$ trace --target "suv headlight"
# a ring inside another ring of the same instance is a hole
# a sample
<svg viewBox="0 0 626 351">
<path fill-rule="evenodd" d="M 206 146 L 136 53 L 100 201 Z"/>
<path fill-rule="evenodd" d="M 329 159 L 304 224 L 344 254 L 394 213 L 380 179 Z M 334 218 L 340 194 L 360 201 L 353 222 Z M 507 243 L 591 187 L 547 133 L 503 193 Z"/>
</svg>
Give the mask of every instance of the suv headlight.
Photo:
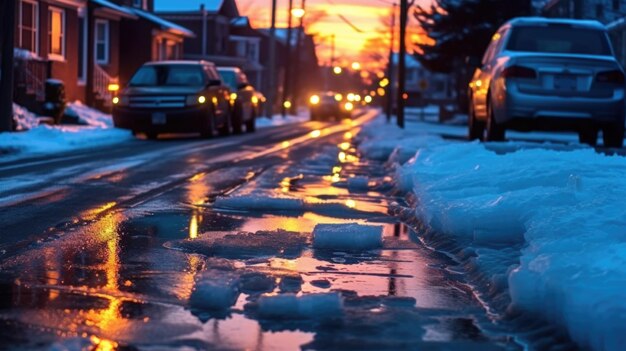
<svg viewBox="0 0 626 351">
<path fill-rule="evenodd" d="M 207 100 L 206 96 L 202 95 L 189 95 L 188 97 L 187 95 L 186 104 L 188 106 L 193 106 L 205 104 L 207 101 Z"/>
<path fill-rule="evenodd" d="M 112 101 L 114 105 L 119 106 L 128 106 L 129 104 L 129 96 L 127 95 L 119 95 L 121 96 L 117 96 L 113 97 Z"/>
</svg>

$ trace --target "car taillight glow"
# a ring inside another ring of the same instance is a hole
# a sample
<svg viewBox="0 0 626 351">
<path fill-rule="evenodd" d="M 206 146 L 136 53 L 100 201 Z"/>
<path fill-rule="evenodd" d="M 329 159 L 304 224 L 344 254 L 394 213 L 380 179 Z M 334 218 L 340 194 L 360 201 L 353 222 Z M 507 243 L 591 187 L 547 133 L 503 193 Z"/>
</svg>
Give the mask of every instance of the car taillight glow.
<svg viewBox="0 0 626 351">
<path fill-rule="evenodd" d="M 533 69 L 527 67 L 519 66 L 511 66 L 504 69 L 501 76 L 504 78 L 514 78 L 533 79 L 537 79 L 537 72 Z"/>
<path fill-rule="evenodd" d="M 601 83 L 605 83 L 624 84 L 625 82 L 625 77 L 623 72 L 619 70 L 613 70 L 611 71 L 601 72 L 596 75 L 596 81 Z"/>
</svg>

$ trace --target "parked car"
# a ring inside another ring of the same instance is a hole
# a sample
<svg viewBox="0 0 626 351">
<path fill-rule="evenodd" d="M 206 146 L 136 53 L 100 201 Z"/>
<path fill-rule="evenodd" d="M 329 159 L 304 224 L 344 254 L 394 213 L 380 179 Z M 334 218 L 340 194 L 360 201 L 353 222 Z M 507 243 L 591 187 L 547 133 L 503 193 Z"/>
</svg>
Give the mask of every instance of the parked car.
<svg viewBox="0 0 626 351">
<path fill-rule="evenodd" d="M 231 95 L 231 101 L 233 112 L 233 129 L 234 133 L 239 134 L 243 132 L 244 124 L 247 132 L 255 132 L 256 117 L 260 115 L 259 106 L 261 102 L 257 91 L 249 82 L 245 73 L 236 67 L 220 67 L 217 69 L 223 81 L 233 92 Z"/>
<path fill-rule="evenodd" d="M 608 147 L 622 147 L 624 136 L 624 97 L 625 79 L 623 69 L 615 58 L 606 28 L 597 21 L 535 18 L 518 18 L 510 21 L 501 27 L 494 36 L 470 83 L 469 94 L 469 139 L 482 139 L 486 128 L 486 139 L 492 141 L 504 140 L 506 129 L 529 130 L 572 130 L 578 132 L 580 142 L 596 145 L 599 130 L 602 130 L 604 145 Z"/>
<path fill-rule="evenodd" d="M 328 91 L 320 94 L 312 95 L 309 100 L 310 116 L 311 120 L 315 121 L 318 120 L 329 120 L 332 118 L 339 120 L 345 118 L 350 118 L 355 106 L 355 102 L 349 101 L 342 94 Z"/>
<path fill-rule="evenodd" d="M 223 136 L 229 134 L 231 129 L 230 94 L 229 88 L 223 84 L 214 64 L 206 61 L 161 61 L 147 63 L 140 67 L 117 97 L 113 98 L 113 118 L 115 127 L 132 130 L 134 134 L 141 132 L 146 133 L 148 138 L 156 138 L 159 133 L 199 133 L 204 137 L 211 137 L 217 129 Z"/>
</svg>

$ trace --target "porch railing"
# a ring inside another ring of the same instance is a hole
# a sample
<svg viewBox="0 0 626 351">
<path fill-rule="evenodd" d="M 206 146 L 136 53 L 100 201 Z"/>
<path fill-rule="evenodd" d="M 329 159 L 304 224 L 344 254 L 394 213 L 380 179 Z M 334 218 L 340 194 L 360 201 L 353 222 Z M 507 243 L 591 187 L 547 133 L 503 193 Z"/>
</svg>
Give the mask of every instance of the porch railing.
<svg viewBox="0 0 626 351">
<path fill-rule="evenodd" d="M 35 96 L 37 101 L 43 101 L 45 98 L 45 82 L 50 76 L 51 63 L 50 61 L 37 58 L 23 58 L 15 57 L 15 82 L 17 87 L 23 87 L 27 93 Z"/>
<path fill-rule="evenodd" d="M 111 84 L 119 84 L 119 79 L 116 77 L 111 77 L 103 68 L 96 64 L 94 64 L 93 81 L 93 92 L 96 96 L 96 98 L 103 100 L 105 106 L 111 106 L 111 103 L 113 96 L 112 92 L 108 89 Z"/>
</svg>

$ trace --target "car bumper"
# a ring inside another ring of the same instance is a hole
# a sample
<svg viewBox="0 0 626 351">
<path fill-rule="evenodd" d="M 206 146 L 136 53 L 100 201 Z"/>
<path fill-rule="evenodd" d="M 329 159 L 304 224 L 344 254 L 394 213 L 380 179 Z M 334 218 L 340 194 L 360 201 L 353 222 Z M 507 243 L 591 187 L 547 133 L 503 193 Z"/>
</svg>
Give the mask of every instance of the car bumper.
<svg viewBox="0 0 626 351">
<path fill-rule="evenodd" d="M 548 96 L 525 94 L 510 88 L 505 94 L 506 98 L 500 108 L 500 113 L 496 113 L 496 121 L 500 124 L 506 124 L 512 127 L 533 124 L 532 129 L 576 129 L 582 126 L 592 124 L 605 124 L 624 123 L 624 91 L 619 91 L 609 98 L 593 98 Z"/>
<path fill-rule="evenodd" d="M 113 116 L 114 126 L 118 128 L 133 130 L 133 131 L 163 133 L 194 133 L 201 132 L 203 126 L 207 125 L 208 108 L 201 108 L 195 107 L 171 110 L 165 109 L 156 110 L 154 109 L 136 109 L 124 107 L 115 107 L 113 111 Z M 157 118 L 156 114 L 163 114 L 166 119 Z"/>
</svg>

